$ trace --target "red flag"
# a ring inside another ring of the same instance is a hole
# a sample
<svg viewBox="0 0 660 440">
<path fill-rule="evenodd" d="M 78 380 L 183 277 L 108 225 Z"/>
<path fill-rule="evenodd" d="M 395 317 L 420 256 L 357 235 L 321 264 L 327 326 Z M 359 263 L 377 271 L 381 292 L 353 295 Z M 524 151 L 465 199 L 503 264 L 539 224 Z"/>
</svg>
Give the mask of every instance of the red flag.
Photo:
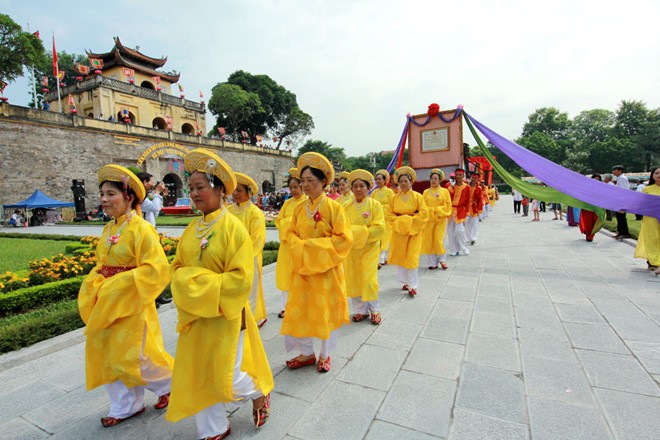
<svg viewBox="0 0 660 440">
<path fill-rule="evenodd" d="M 41 40 L 40 35 L 40 33 L 37 29 L 37 31 L 32 34 Z"/>
<path fill-rule="evenodd" d="M 200 99 L 203 99 L 204 97 L 203 93 L 200 89 Z"/>
<path fill-rule="evenodd" d="M 58 57 L 56 47 L 54 34 L 53 36 L 53 76 L 57 78 L 58 76 L 59 69 L 58 64 Z"/>
<path fill-rule="evenodd" d="M 123 70 L 123 74 L 128 78 L 133 77 L 134 74 L 134 70 L 129 68 L 124 68 Z"/>
<path fill-rule="evenodd" d="M 48 87 L 48 77 L 44 76 L 42 79 L 42 83 L 43 87 Z"/>
<path fill-rule="evenodd" d="M 73 97 L 70 93 L 68 96 L 68 103 L 73 106 L 75 106 L 75 102 Z"/>
<path fill-rule="evenodd" d="M 218 131 L 221 136 L 224 136 L 226 133 L 226 131 L 224 127 L 218 127 Z"/>
</svg>

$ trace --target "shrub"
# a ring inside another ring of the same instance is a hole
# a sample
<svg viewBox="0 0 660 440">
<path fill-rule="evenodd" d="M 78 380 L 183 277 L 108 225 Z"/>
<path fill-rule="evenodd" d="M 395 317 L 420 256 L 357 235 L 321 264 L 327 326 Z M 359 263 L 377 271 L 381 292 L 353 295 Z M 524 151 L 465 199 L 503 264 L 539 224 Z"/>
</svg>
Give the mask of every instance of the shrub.
<svg viewBox="0 0 660 440">
<path fill-rule="evenodd" d="M 80 238 L 80 242 L 81 244 L 85 244 L 95 249 L 98 244 L 99 240 L 100 242 L 100 237 L 98 236 L 88 236 Z"/>
<path fill-rule="evenodd" d="M 65 254 L 70 255 L 75 255 L 75 251 L 81 250 L 81 249 L 85 250 L 90 251 L 91 249 L 89 244 L 79 243 L 70 243 L 72 244 L 67 244 L 65 248 Z"/>
<path fill-rule="evenodd" d="M 177 247 L 179 242 L 178 238 L 169 237 L 162 234 L 159 234 L 161 244 L 163 248 L 166 255 L 168 256 L 176 254 Z"/>
<path fill-rule="evenodd" d="M 267 266 L 268 265 L 276 262 L 277 260 L 278 251 L 276 250 L 264 250 L 263 255 L 263 266 Z"/>
<path fill-rule="evenodd" d="M 29 283 L 29 278 L 26 276 L 20 276 L 19 274 L 7 271 L 4 275 L 0 275 L 0 293 L 10 292 L 19 289 L 23 288 L 28 287 Z"/>
<path fill-rule="evenodd" d="M 275 241 L 267 241 L 264 246 L 264 250 L 279 250 L 279 247 L 280 243 Z"/>
<path fill-rule="evenodd" d="M 77 300 L 69 300 L 52 304 L 46 307 L 27 313 L 6 318 L 0 320 L 0 353 L 4 353 L 22 348 L 43 340 L 51 338 L 68 332 L 84 326 L 79 314 L 77 306 Z"/>
<path fill-rule="evenodd" d="M 49 260 L 45 258 L 30 263 L 30 284 L 34 286 L 50 282 L 75 277 L 89 273 L 96 264 L 96 257 L 94 253 L 88 251 L 80 255 L 69 257 L 61 253 Z"/>
<path fill-rule="evenodd" d="M 81 276 L 79 277 L 16 290 L 5 294 L 0 295 L 0 317 L 23 312 L 55 302 L 63 300 L 68 300 L 77 298 L 78 292 L 85 277 Z"/>
<path fill-rule="evenodd" d="M 32 239 L 43 240 L 66 241 L 78 241 L 81 239 L 77 236 L 61 235 L 37 234 L 33 234 L 27 233 L 28 234 L 18 233 L 6 233 L 2 232 L 4 233 L 0 233 L 0 237 L 7 238 L 15 238 Z"/>
</svg>

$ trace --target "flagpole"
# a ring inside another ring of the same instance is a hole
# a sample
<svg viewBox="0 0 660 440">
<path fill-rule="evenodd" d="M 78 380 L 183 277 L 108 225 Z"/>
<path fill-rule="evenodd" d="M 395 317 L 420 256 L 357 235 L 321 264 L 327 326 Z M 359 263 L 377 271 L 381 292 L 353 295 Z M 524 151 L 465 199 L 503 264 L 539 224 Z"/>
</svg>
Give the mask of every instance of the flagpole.
<svg viewBox="0 0 660 440">
<path fill-rule="evenodd" d="M 62 108 L 60 91 L 59 78 L 59 64 L 58 61 L 55 65 L 56 73 L 55 78 L 57 89 L 58 101 L 58 105 L 59 113 L 62 113 Z M 53 34 L 53 51 L 54 51 L 53 55 L 54 59 L 57 57 L 56 50 L 54 34 L 54 31 Z"/>
<path fill-rule="evenodd" d="M 36 80 L 35 82 L 34 67 L 30 65 L 30 71 L 33 83 L 33 91 L 32 89 L 33 94 L 34 108 L 36 109 L 38 108 L 37 101 Z M 28 33 L 30 33 L 30 29 L 28 21 L 27 26 Z"/>
</svg>

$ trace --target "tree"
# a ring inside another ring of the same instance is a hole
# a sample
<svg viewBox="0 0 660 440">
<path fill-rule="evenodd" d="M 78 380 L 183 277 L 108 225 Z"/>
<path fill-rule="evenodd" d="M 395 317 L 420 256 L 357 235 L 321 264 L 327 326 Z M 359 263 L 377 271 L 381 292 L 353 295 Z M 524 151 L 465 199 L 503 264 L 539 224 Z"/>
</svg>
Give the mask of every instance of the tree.
<svg viewBox="0 0 660 440">
<path fill-rule="evenodd" d="M 260 99 L 255 93 L 247 92 L 240 87 L 236 85 L 225 83 L 220 83 L 213 87 L 211 99 L 209 100 L 208 107 L 212 114 L 218 117 L 216 127 L 225 125 L 229 128 L 229 132 L 233 133 L 235 137 L 237 131 L 241 128 L 241 124 L 248 120 L 256 114 L 264 112 Z M 249 134 L 254 135 L 254 133 Z"/>
<path fill-rule="evenodd" d="M 285 138 L 299 138 L 310 135 L 311 131 L 314 127 L 314 123 L 312 117 L 297 107 L 284 117 L 284 118 L 273 131 L 274 137 L 278 138 L 277 149 L 279 149 Z"/>
<path fill-rule="evenodd" d="M 622 100 L 616 112 L 616 122 L 615 129 L 618 137 L 631 139 L 635 136 L 641 133 L 644 124 L 647 118 L 649 112 L 644 102 L 640 101 L 630 101 Z"/>
<path fill-rule="evenodd" d="M 11 82 L 23 74 L 23 67 L 33 67 L 43 60 L 44 53 L 44 48 L 40 39 L 35 35 L 27 32 L 23 32 L 20 26 L 13 21 L 8 15 L 0 14 L 0 78 L 7 82 Z"/>
<path fill-rule="evenodd" d="M 569 137 L 577 144 L 585 146 L 598 142 L 603 141 L 614 135 L 613 130 L 616 120 L 615 113 L 609 110 L 601 109 L 593 109 L 580 112 L 571 122 L 569 130 Z"/>
<path fill-rule="evenodd" d="M 530 135 L 519 139 L 518 143 L 528 149 L 553 162 L 560 164 L 566 157 L 564 148 L 550 134 L 537 131 Z"/>
<path fill-rule="evenodd" d="M 644 160 L 635 143 L 631 140 L 612 137 L 604 141 L 595 143 L 592 147 L 589 157 L 589 171 L 594 172 L 610 172 L 613 166 L 619 164 L 623 165 L 628 170 L 641 169 Z"/>
<path fill-rule="evenodd" d="M 563 113 L 553 107 L 547 107 L 538 109 L 528 117 L 528 120 L 523 127 L 521 138 L 526 138 L 537 132 L 549 135 L 553 140 L 563 140 L 567 139 L 570 126 L 570 121 L 567 113 Z"/>
<path fill-rule="evenodd" d="M 47 52 L 35 67 L 34 78 L 36 82 L 37 98 L 37 102 L 41 107 L 43 100 L 43 85 L 42 78 L 47 78 L 48 84 L 47 88 L 51 91 L 56 90 L 57 86 L 56 79 L 53 73 L 53 57 L 52 52 Z M 88 56 L 79 54 L 69 53 L 62 51 L 58 53 L 58 68 L 59 72 L 65 72 L 62 81 L 66 86 L 75 82 L 75 77 L 79 75 L 76 66 L 80 64 L 88 65 Z M 31 78 L 30 83 L 31 88 L 29 92 L 30 97 L 33 97 L 32 89 L 35 85 Z M 35 101 L 32 100 L 28 106 L 33 106 Z"/>
<path fill-rule="evenodd" d="M 656 109 L 648 112 L 647 117 L 635 138 L 641 151 L 643 152 L 644 158 L 644 170 L 649 171 L 654 166 L 659 164 L 660 160 L 660 109 Z"/>
<path fill-rule="evenodd" d="M 334 147 L 326 142 L 318 140 L 309 140 L 298 150 L 298 154 L 295 161 L 303 154 L 307 152 L 316 152 L 322 154 L 327 158 L 335 165 L 343 169 L 348 169 L 348 161 L 344 149 L 341 147 Z"/>
</svg>

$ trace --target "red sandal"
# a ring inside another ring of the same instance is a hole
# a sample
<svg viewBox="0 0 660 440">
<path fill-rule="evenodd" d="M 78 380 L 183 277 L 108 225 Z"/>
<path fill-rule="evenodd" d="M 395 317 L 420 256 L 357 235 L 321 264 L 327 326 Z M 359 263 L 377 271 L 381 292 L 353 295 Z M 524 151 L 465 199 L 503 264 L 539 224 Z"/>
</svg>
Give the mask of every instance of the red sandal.
<svg viewBox="0 0 660 440">
<path fill-rule="evenodd" d="M 381 314 L 378 312 L 372 312 L 371 315 L 371 323 L 375 325 L 379 325 L 381 322 Z"/>
<path fill-rule="evenodd" d="M 154 407 L 156 410 L 160 410 L 165 408 L 167 407 L 169 403 L 170 393 L 166 393 L 166 394 L 159 396 L 158 400 Z"/>
<path fill-rule="evenodd" d="M 408 285 L 406 284 L 404 284 L 401 290 L 405 291 L 409 291 L 410 289 Z"/>
<path fill-rule="evenodd" d="M 416 293 L 416 289 L 410 289 L 408 292 L 410 296 L 416 296 L 417 292 Z"/>
<path fill-rule="evenodd" d="M 101 423 L 103 427 L 111 427 L 115 426 L 124 421 L 141 414 L 146 410 L 146 407 L 143 407 L 142 409 L 131 415 L 127 417 L 123 418 L 108 417 L 104 417 L 101 419 Z"/>
<path fill-rule="evenodd" d="M 226 432 L 222 433 L 224 434 L 219 434 L 215 436 L 209 437 L 207 437 L 203 440 L 222 440 L 227 438 L 231 433 L 231 428 L 229 427 Z"/>
<path fill-rule="evenodd" d="M 369 317 L 369 315 L 367 314 L 354 314 L 352 318 L 353 322 L 360 322 Z"/>
<path fill-rule="evenodd" d="M 317 367 L 317 371 L 321 373 L 326 373 L 330 371 L 331 365 L 330 361 L 330 357 L 329 355 L 326 359 L 322 360 L 319 357 L 319 361 Z"/>
<path fill-rule="evenodd" d="M 268 419 L 270 415 L 270 393 L 264 397 L 261 407 L 257 409 L 253 409 L 253 421 L 257 429 L 265 424 Z"/>
<path fill-rule="evenodd" d="M 444 262 L 440 262 L 440 266 L 441 266 L 443 270 L 446 270 L 448 267 L 446 263 Z"/>
<path fill-rule="evenodd" d="M 297 357 L 286 361 L 286 366 L 290 369 L 298 369 L 307 366 L 314 365 L 316 362 L 316 357 L 312 356 L 310 359 L 301 361 Z"/>
</svg>

